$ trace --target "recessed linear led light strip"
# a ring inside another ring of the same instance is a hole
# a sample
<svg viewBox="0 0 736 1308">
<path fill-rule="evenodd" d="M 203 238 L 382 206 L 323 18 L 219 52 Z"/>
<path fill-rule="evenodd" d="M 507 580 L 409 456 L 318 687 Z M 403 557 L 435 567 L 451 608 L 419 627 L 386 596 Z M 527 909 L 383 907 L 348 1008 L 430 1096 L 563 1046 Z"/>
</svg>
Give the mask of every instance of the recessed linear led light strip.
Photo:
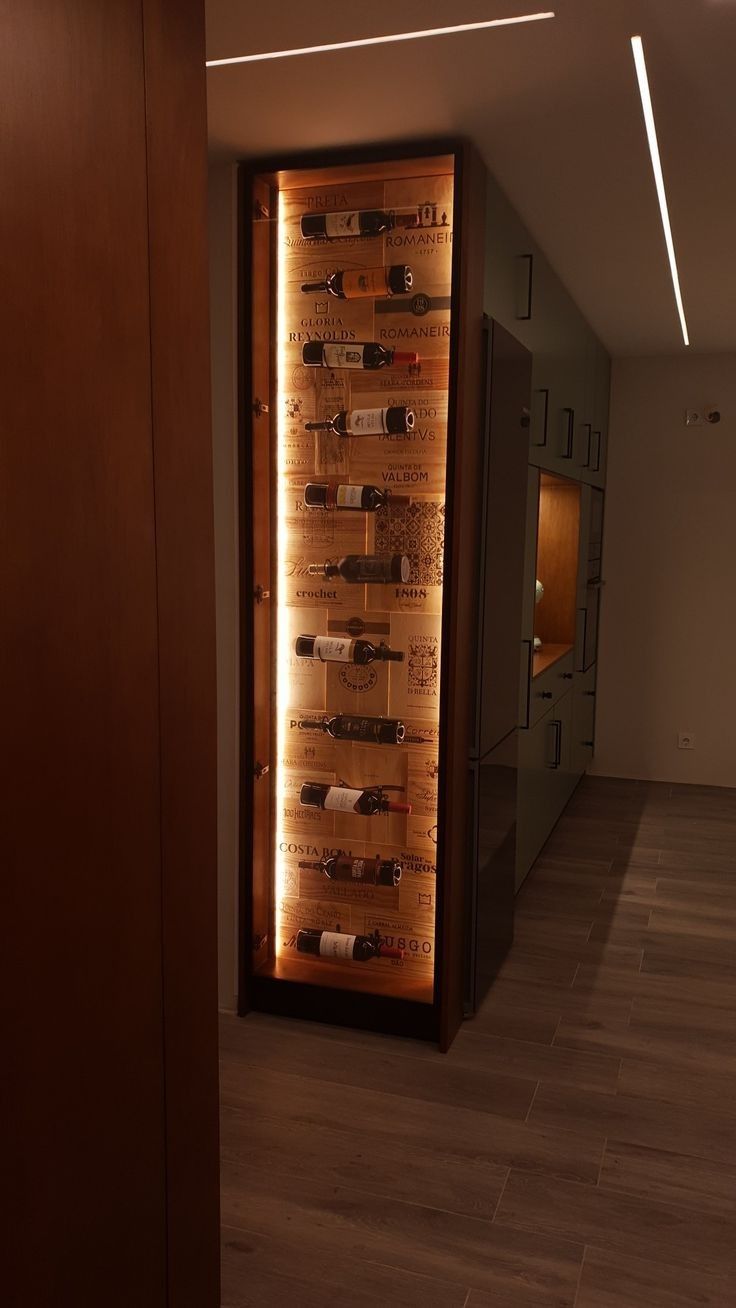
<svg viewBox="0 0 736 1308">
<path fill-rule="evenodd" d="M 641 35 L 631 36 L 631 43 L 637 76 L 651 159 L 660 209 L 663 228 L 675 298 L 685 345 L 690 345 L 682 298 L 660 156 L 643 46 Z"/>
<path fill-rule="evenodd" d="M 277 59 L 363 47 L 410 41 L 514 25 L 551 19 L 555 17 L 554 10 L 524 15 L 422 30 L 391 34 L 299 48 L 264 52 L 206 61 L 206 67 L 213 67 Z"/>
</svg>

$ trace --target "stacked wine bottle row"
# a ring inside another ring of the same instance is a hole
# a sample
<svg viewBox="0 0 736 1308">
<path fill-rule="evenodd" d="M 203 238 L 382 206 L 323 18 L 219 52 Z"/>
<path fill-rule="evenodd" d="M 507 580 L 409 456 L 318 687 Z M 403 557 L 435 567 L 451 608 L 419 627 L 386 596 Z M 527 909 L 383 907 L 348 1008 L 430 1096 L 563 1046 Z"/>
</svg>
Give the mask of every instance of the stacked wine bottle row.
<svg viewBox="0 0 736 1308">
<path fill-rule="evenodd" d="M 327 294 L 343 301 L 408 294 L 413 285 L 413 271 L 407 264 L 354 270 L 336 269 L 320 280 L 302 283 L 301 292 Z M 302 363 L 307 367 L 374 370 L 404 366 L 415 369 L 420 362 L 417 353 L 390 349 L 375 342 L 332 343 L 312 341 L 302 346 Z M 361 788 L 307 781 L 301 787 L 300 802 L 307 807 L 373 816 L 383 813 L 411 814 L 411 805 L 388 798 L 387 792 L 397 787 L 375 786 Z M 322 240 L 374 236 L 397 227 L 416 226 L 416 214 L 401 215 L 391 211 L 374 210 L 301 216 L 301 234 L 305 239 Z M 327 432 L 342 438 L 411 434 L 415 425 L 415 413 L 404 405 L 342 411 L 325 420 L 304 423 L 306 431 Z M 299 730 L 318 731 L 337 741 L 396 746 L 406 741 L 406 726 L 400 719 L 329 713 L 319 718 L 302 718 L 298 723 Z M 308 566 L 310 574 L 358 585 L 407 583 L 411 568 L 407 555 L 349 555 Z M 304 508 L 369 513 L 392 506 L 401 507 L 410 504 L 410 496 L 393 494 L 376 486 L 311 482 L 304 489 Z M 367 640 L 303 634 L 296 638 L 295 651 L 300 658 L 362 666 L 375 662 L 403 662 L 405 653 Z M 402 957 L 404 951 L 386 947 L 379 939 L 302 928 L 296 935 L 296 950 L 313 957 L 359 961 Z M 395 859 L 367 859 L 338 854 L 298 866 L 315 870 L 334 881 L 396 887 L 403 872 Z"/>
</svg>

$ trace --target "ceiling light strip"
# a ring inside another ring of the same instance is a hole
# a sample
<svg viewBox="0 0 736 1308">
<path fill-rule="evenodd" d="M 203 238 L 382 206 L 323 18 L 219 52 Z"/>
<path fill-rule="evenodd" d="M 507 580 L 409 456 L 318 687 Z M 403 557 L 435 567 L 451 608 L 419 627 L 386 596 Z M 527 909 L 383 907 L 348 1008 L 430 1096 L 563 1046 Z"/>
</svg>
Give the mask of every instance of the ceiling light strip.
<svg viewBox="0 0 736 1308">
<path fill-rule="evenodd" d="M 518 16 L 416 31 L 406 32 L 278 51 L 272 51 L 227 58 L 207 60 L 206 67 L 213 67 L 286 58 L 291 57 L 429 38 L 545 20 L 555 17 L 554 11 L 548 11 Z"/>
<path fill-rule="evenodd" d="M 685 345 L 690 345 L 682 298 L 659 150 L 642 40 L 640 35 L 631 36 L 631 42 L 654 176 L 659 203 L 675 298 Z"/>
</svg>

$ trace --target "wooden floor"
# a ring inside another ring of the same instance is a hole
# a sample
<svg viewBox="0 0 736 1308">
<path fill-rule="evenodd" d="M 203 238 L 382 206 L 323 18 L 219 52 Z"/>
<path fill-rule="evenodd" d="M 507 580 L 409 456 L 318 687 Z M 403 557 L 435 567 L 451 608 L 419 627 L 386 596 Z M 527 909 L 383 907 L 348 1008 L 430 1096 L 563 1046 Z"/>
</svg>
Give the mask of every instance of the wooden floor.
<svg viewBox="0 0 736 1308">
<path fill-rule="evenodd" d="M 223 1304 L 233 1308 L 323 1308 L 324 1304 L 491 1308 L 734 1308 L 736 1299 L 736 791 L 586 778 L 519 896 L 516 943 L 482 1012 L 463 1028 L 448 1056 L 419 1043 L 258 1016 L 222 1022 Z"/>
</svg>

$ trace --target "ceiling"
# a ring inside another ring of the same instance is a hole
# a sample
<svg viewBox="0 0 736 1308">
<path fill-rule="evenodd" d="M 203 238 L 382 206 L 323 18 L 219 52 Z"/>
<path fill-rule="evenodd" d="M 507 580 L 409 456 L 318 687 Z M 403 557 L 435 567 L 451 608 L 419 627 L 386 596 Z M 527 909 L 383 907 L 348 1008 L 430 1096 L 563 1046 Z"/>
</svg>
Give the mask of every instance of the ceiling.
<svg viewBox="0 0 736 1308">
<path fill-rule="evenodd" d="M 331 0 L 276 0 L 257 6 L 250 0 L 207 0 L 208 59 L 555 9 L 556 18 L 546 22 L 367 48 L 207 70 L 211 150 L 221 158 L 251 157 L 308 148 L 441 135 L 466 135 L 475 141 L 496 178 L 599 336 L 614 355 L 684 352 L 673 295 L 629 41 L 636 32 L 643 36 L 691 347 L 697 353 L 736 351 L 736 0 L 454 0 L 371 0 L 370 4 Z"/>
</svg>

